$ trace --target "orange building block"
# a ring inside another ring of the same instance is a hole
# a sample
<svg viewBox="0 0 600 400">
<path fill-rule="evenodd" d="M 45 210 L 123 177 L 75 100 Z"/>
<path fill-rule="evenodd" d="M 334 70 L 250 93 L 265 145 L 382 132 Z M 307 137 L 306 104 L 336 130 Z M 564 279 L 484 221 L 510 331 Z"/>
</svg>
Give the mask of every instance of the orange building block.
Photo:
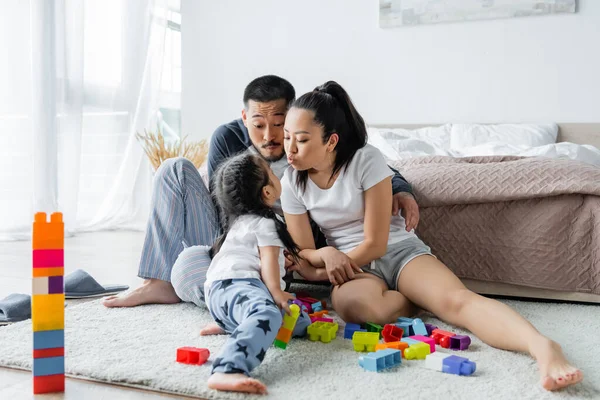
<svg viewBox="0 0 600 400">
<path fill-rule="evenodd" d="M 380 343 L 375 346 L 375 351 L 386 349 L 396 349 L 401 351 L 401 354 L 403 358 L 404 356 L 404 352 L 409 346 L 406 342 L 397 341 L 395 342 Z"/>
<path fill-rule="evenodd" d="M 285 343 L 287 343 L 291 340 L 292 334 L 293 332 L 289 329 L 286 328 L 282 326 L 278 332 L 277 337 L 276 335 L 276 340 L 279 340 Z"/>
<path fill-rule="evenodd" d="M 42 249 L 64 249 L 64 226 L 62 213 L 58 212 L 52 213 L 50 217 L 50 222 L 47 221 L 47 214 L 44 212 L 39 212 L 34 215 L 32 246 L 34 250 Z"/>
<path fill-rule="evenodd" d="M 43 277 L 60 276 L 64 276 L 64 267 L 56 267 L 54 268 L 33 268 L 33 277 Z"/>
</svg>

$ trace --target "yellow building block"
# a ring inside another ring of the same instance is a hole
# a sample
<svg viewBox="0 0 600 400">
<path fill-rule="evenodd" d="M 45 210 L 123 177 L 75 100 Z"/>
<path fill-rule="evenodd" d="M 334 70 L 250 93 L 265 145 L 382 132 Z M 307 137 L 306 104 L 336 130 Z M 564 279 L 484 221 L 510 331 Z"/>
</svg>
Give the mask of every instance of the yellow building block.
<svg viewBox="0 0 600 400">
<path fill-rule="evenodd" d="M 58 212 L 52 213 L 50 217 L 50 222 L 47 221 L 47 214 L 43 212 L 39 212 L 35 214 L 33 226 L 32 247 L 34 250 L 45 249 L 64 249 L 64 225 L 62 217 L 62 213 Z"/>
<path fill-rule="evenodd" d="M 425 359 L 428 354 L 430 354 L 431 348 L 429 344 L 425 343 L 420 343 L 416 344 L 411 344 L 408 348 L 404 350 L 404 356 L 407 360 L 416 359 L 420 360 Z"/>
<path fill-rule="evenodd" d="M 64 267 L 54 267 L 50 268 L 32 268 L 33 272 L 33 277 L 41 277 L 60 276 L 64 276 Z"/>
<path fill-rule="evenodd" d="M 360 332 L 358 331 L 353 333 L 352 341 L 355 351 L 360 352 L 374 352 L 375 348 L 379 341 L 379 332 Z"/>
<path fill-rule="evenodd" d="M 33 331 L 60 330 L 64 329 L 64 310 L 65 294 L 51 294 L 47 295 L 32 295 L 32 319 Z"/>
<path fill-rule="evenodd" d="M 299 306 L 295 304 L 291 304 L 290 306 L 291 316 L 284 312 L 282 327 L 292 331 L 294 330 L 296 324 L 300 314 L 300 310 Z"/>
<path fill-rule="evenodd" d="M 317 321 L 308 326 L 307 331 L 309 340 L 313 341 L 317 341 L 319 340 L 324 343 L 328 343 L 336 337 L 338 329 L 338 324 L 329 322 Z"/>
</svg>

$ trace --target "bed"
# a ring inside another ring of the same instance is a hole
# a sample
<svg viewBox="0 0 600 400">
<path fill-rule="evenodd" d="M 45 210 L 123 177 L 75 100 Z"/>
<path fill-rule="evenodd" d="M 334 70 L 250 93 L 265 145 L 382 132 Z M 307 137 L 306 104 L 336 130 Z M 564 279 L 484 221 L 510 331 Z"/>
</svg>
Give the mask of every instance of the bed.
<svg viewBox="0 0 600 400">
<path fill-rule="evenodd" d="M 453 270 L 469 288 L 479 293 L 500 296 L 600 303 L 600 167 L 581 165 L 582 169 L 567 170 L 575 164 L 560 159 L 554 162 L 518 157 L 473 157 L 461 165 L 456 165 L 455 160 L 445 156 L 426 155 L 418 158 L 390 160 L 412 184 L 421 208 L 421 221 L 417 232 L 432 248 L 433 252 Z M 522 182 L 529 171 L 533 185 L 538 184 L 540 191 L 529 197 L 494 197 L 492 192 L 478 197 L 470 193 L 448 194 L 461 181 L 452 178 L 450 183 L 440 184 L 440 172 L 450 168 L 458 174 L 468 174 L 481 180 L 480 186 L 490 185 L 490 181 L 508 174 L 503 165 L 513 163 L 513 173 L 523 175 Z M 591 145 L 600 148 L 600 123 L 559 123 L 556 141 L 571 149 L 577 147 L 568 143 Z M 546 168 L 557 168 L 556 174 L 564 174 L 567 191 L 554 191 L 543 185 Z M 371 125 L 371 131 L 415 130 L 429 125 Z M 504 239 L 511 235 L 518 236 L 518 241 Z M 582 190 L 579 180 L 585 181 L 586 188 Z M 383 150 L 386 143 L 379 143 Z M 493 240 L 496 233 L 498 241 Z M 555 241 L 561 245 L 554 246 Z"/>
</svg>

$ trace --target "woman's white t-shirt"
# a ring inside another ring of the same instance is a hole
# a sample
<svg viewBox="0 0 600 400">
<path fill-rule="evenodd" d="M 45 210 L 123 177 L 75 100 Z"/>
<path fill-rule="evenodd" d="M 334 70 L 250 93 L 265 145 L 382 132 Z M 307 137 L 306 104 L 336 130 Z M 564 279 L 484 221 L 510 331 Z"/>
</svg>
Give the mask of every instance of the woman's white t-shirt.
<svg viewBox="0 0 600 400">
<path fill-rule="evenodd" d="M 342 168 L 331 188 L 327 189 L 321 189 L 308 177 L 304 192 L 296 185 L 297 171 L 291 167 L 286 170 L 282 183 L 281 205 L 284 212 L 290 214 L 302 214 L 308 212 L 313 221 L 318 225 L 325 236 L 328 244 L 346 253 L 352 250 L 364 241 L 364 221 L 365 209 L 364 192 L 393 174 L 380 151 L 376 148 L 368 144 L 356 152 L 354 156 L 347 166 Z M 413 232 L 406 232 L 404 217 L 392 215 L 388 245 L 416 236 Z"/>
<path fill-rule="evenodd" d="M 226 279 L 254 278 L 262 280 L 259 247 L 272 246 L 280 247 L 278 260 L 281 278 L 285 275 L 283 250 L 284 246 L 277 233 L 275 223 L 272 219 L 262 217 L 255 215 L 245 215 L 238 218 L 232 225 L 220 250 L 212 260 L 206 276 L 205 293 L 209 296 L 209 290 L 213 282 Z M 280 283 L 281 289 L 285 289 L 285 283 L 282 278 Z"/>
</svg>

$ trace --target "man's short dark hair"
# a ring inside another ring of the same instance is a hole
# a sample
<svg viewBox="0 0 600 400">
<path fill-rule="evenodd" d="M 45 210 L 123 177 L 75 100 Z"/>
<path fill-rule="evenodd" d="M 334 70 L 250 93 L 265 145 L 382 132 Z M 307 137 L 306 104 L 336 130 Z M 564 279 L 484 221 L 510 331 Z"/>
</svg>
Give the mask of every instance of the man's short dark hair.
<svg viewBox="0 0 600 400">
<path fill-rule="evenodd" d="M 286 101 L 286 106 L 288 106 L 295 100 L 295 91 L 292 85 L 286 80 L 280 77 L 273 75 L 266 75 L 255 79 L 247 85 L 244 91 L 244 96 L 243 98 L 244 106 L 247 110 L 249 100 L 263 103 L 283 99 Z"/>
</svg>

